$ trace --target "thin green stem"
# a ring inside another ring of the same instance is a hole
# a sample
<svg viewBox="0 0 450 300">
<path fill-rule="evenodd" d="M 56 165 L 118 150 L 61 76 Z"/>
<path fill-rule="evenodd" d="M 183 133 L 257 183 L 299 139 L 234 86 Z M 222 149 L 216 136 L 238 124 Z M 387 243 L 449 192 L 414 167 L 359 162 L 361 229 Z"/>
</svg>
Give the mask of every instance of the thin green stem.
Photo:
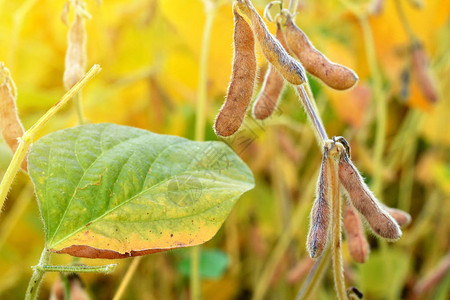
<svg viewBox="0 0 450 300">
<path fill-rule="evenodd" d="M 288 10 L 289 8 L 289 11 L 293 14 L 295 14 L 298 6 L 298 0 L 290 0 Z"/>
<path fill-rule="evenodd" d="M 9 190 L 22 162 L 25 158 L 36 134 L 54 114 L 56 114 L 61 108 L 66 103 L 85 86 L 85 84 L 95 76 L 101 69 L 99 65 L 94 65 L 83 77 L 80 81 L 76 84 L 50 109 L 29 129 L 24 134 L 21 139 L 17 149 L 0 184 L 0 209 L 2 208 Z"/>
<path fill-rule="evenodd" d="M 25 298 L 25 300 L 32 300 L 37 299 L 39 287 L 44 276 L 46 271 L 37 269 L 38 268 L 34 268 L 34 271 L 29 283 L 26 293 Z M 40 266 L 48 264 L 50 260 L 51 254 L 45 247 L 41 255 L 38 266 Z"/>
<path fill-rule="evenodd" d="M 290 219 L 290 222 L 288 226 L 281 235 L 269 257 L 260 276 L 259 276 L 253 297 L 254 300 L 259 300 L 263 299 L 267 291 L 271 279 L 276 268 L 289 246 L 295 233 L 301 225 L 308 212 L 307 208 L 309 204 L 307 201 L 300 201 L 295 209 Z M 308 199 L 312 197 L 316 185 L 314 181 L 310 181 L 302 196 L 303 199 Z"/>
<path fill-rule="evenodd" d="M 190 298 L 193 299 L 198 300 L 196 299 L 201 299 L 201 283 L 199 267 L 200 265 L 200 256 L 201 248 L 200 246 L 196 246 L 191 248 L 190 256 L 191 260 L 190 279 Z"/>
<path fill-rule="evenodd" d="M 15 229 L 18 222 L 23 215 L 26 209 L 33 198 L 34 194 L 34 190 L 31 185 L 32 184 L 27 184 L 21 192 L 15 202 L 12 208 L 5 217 L 2 223 L 0 230 L 0 250 L 11 233 Z"/>
<path fill-rule="evenodd" d="M 86 122 L 86 121 L 83 108 L 82 97 L 81 92 L 80 92 L 74 96 L 74 104 L 76 109 L 76 113 L 78 118 L 78 123 L 82 125 L 87 123 Z"/>
<path fill-rule="evenodd" d="M 205 113 L 206 109 L 207 93 L 207 80 L 208 64 L 210 43 L 212 27 L 216 12 L 216 8 L 213 2 L 209 0 L 205 0 L 205 12 L 206 16 L 202 40 L 202 46 L 200 54 L 199 70 L 198 85 L 198 99 L 196 107 L 195 137 L 195 140 L 199 141 L 203 141 L 205 136 L 205 131 L 206 117 Z"/>
<path fill-rule="evenodd" d="M 345 282 L 343 271 L 342 245 L 341 236 L 341 218 L 342 210 L 340 190 L 340 184 L 338 174 L 338 163 L 334 157 L 331 155 L 327 157 L 329 162 L 331 179 L 332 195 L 332 210 L 331 231 L 332 237 L 331 246 L 333 265 L 333 272 L 336 290 L 338 299 L 347 299 L 346 293 Z"/>
<path fill-rule="evenodd" d="M 142 259 L 142 255 L 138 257 L 134 258 L 129 266 L 127 271 L 124 277 L 121 282 L 119 287 L 116 293 L 113 298 L 113 300 L 119 300 L 121 299 L 133 276 L 139 264 Z"/>
<path fill-rule="evenodd" d="M 399 17 L 401 23 L 404 29 L 411 41 L 417 41 L 417 39 L 407 19 L 402 5 L 400 1 L 401 0 L 394 0 L 395 5 L 397 13 Z"/>
<path fill-rule="evenodd" d="M 316 262 L 313 267 L 296 298 L 296 300 L 305 300 L 310 299 L 313 291 L 314 291 L 322 277 L 327 267 L 330 260 L 331 250 L 331 246 L 328 246 L 321 255 Z"/>
<path fill-rule="evenodd" d="M 366 53 L 368 63 L 373 80 L 373 96 L 376 107 L 376 131 L 375 138 L 374 161 L 374 173 L 373 190 L 375 195 L 381 195 L 383 186 L 382 177 L 382 172 L 385 166 L 384 165 L 383 154 L 385 146 L 386 134 L 387 112 L 387 108 L 385 96 L 383 89 L 381 75 L 376 60 L 375 48 L 373 36 L 367 16 L 358 16 L 363 31 L 363 35 L 365 43 Z"/>
<path fill-rule="evenodd" d="M 70 300 L 71 298 L 71 288 L 70 281 L 66 275 L 67 274 L 61 273 L 60 274 L 61 281 L 63 288 L 63 293 L 64 291 L 63 297 L 64 295 L 64 300 Z"/>
<path fill-rule="evenodd" d="M 207 93 L 207 85 L 208 63 L 212 27 L 216 12 L 216 6 L 214 2 L 210 0 L 204 0 L 205 10 L 205 22 L 202 40 L 202 46 L 200 54 L 198 85 L 198 99 L 196 109 L 195 136 L 195 141 L 203 141 L 205 138 L 206 111 Z M 197 300 L 201 299 L 201 282 L 199 268 L 200 252 L 201 250 L 199 245 L 191 248 L 191 263 L 190 286 L 190 300 Z"/>
<path fill-rule="evenodd" d="M 328 139 L 328 137 L 318 111 L 312 94 L 308 86 L 307 87 L 308 83 L 305 83 L 299 86 L 296 86 L 296 89 L 300 97 L 300 99 L 307 114 L 308 119 L 311 123 L 313 128 L 320 147 L 322 149 Z"/>
<path fill-rule="evenodd" d="M 46 272 L 56 272 L 79 273 L 103 273 L 108 274 L 113 272 L 118 264 L 108 264 L 110 265 L 99 266 L 77 265 L 38 265 L 33 267 L 33 269 Z"/>
</svg>

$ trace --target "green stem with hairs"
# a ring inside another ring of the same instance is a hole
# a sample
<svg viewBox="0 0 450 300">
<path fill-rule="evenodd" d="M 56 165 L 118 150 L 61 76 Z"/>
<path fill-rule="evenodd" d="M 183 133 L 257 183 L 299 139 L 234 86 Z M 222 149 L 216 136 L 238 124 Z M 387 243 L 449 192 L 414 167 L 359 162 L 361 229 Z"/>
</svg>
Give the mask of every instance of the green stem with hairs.
<svg viewBox="0 0 450 300">
<path fill-rule="evenodd" d="M 41 255 L 38 266 L 35 267 L 26 292 L 25 299 L 26 300 L 32 300 L 37 299 L 38 293 L 39 288 L 46 271 L 38 268 L 36 267 L 45 265 L 49 263 L 51 254 L 45 247 Z"/>
</svg>

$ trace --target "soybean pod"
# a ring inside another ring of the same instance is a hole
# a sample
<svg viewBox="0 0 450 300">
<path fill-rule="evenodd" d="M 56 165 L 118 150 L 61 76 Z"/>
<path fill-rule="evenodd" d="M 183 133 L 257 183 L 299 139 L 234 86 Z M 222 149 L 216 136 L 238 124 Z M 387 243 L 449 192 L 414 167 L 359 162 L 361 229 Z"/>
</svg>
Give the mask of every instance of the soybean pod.
<svg viewBox="0 0 450 300">
<path fill-rule="evenodd" d="M 281 44 L 269 31 L 267 27 L 249 0 L 235 0 L 240 11 L 247 16 L 250 21 L 255 34 L 256 39 L 259 44 L 263 54 L 266 58 L 278 71 L 287 81 L 294 85 L 299 85 L 305 83 L 307 79 L 303 66 L 291 56 L 288 53 Z"/>
<path fill-rule="evenodd" d="M 358 77 L 354 71 L 342 65 L 332 62 L 323 54 L 314 47 L 304 32 L 299 28 L 295 24 L 290 16 L 287 16 L 286 25 L 286 36 L 287 44 L 291 50 L 298 58 L 308 72 L 320 79 L 331 88 L 339 90 L 345 90 L 355 85 L 358 80 Z"/>
</svg>

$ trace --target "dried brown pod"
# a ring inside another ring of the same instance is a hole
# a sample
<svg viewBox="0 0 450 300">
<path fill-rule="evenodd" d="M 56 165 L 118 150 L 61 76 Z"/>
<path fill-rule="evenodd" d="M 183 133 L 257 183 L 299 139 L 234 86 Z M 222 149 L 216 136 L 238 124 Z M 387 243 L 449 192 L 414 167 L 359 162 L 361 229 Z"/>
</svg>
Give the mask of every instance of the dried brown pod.
<svg viewBox="0 0 450 300">
<path fill-rule="evenodd" d="M 235 22 L 234 39 L 234 56 L 231 79 L 227 94 L 226 100 L 215 120 L 214 130 L 218 136 L 229 136 L 233 134 L 238 130 L 242 123 L 247 109 L 252 97 L 255 79 L 256 69 L 256 58 L 254 46 L 254 38 L 252 30 L 250 26 L 234 7 L 233 10 Z"/>
<path fill-rule="evenodd" d="M 390 240 L 396 240 L 401 237 L 402 233 L 396 221 L 388 214 L 369 189 L 356 168 L 350 160 L 344 150 L 341 156 L 339 163 L 339 180 L 347 192 L 350 200 L 354 207 L 363 215 L 374 232 L 381 237 Z"/>
<path fill-rule="evenodd" d="M 303 66 L 291 56 L 288 53 L 281 44 L 269 31 L 266 25 L 249 0 L 237 0 L 236 2 L 240 11 L 247 16 L 250 21 L 255 34 L 255 36 L 265 57 L 278 71 L 288 82 L 295 85 L 299 85 L 307 81 L 307 78 Z"/>
<path fill-rule="evenodd" d="M 5 141 L 13 152 L 14 153 L 17 149 L 19 145 L 19 139 L 24 135 L 24 129 L 17 112 L 16 99 L 16 88 L 9 71 L 1 61 L 0 66 L 0 125 L 2 134 Z M 25 158 L 21 165 L 22 169 L 27 170 L 27 159 Z"/>
<path fill-rule="evenodd" d="M 276 108 L 280 99 L 284 86 L 284 79 L 282 75 L 270 64 L 267 73 L 264 79 L 264 82 L 260 92 L 254 104 L 252 112 L 255 119 L 263 120 L 267 118 L 272 115 Z M 281 28 L 281 24 L 277 23 L 276 37 L 287 51 L 287 47 L 284 35 Z"/>
<path fill-rule="evenodd" d="M 411 217 L 408 213 L 403 211 L 403 210 L 398 209 L 385 206 L 385 210 L 391 215 L 401 228 L 402 227 L 409 225 L 411 221 Z"/>
<path fill-rule="evenodd" d="M 355 85 L 358 80 L 358 77 L 356 73 L 350 69 L 342 65 L 332 62 L 323 54 L 314 47 L 304 32 L 299 28 L 295 24 L 291 16 L 287 16 L 286 21 L 286 37 L 287 43 L 292 52 L 295 54 L 308 72 L 320 79 L 331 88 L 339 90 L 345 90 Z"/>
<path fill-rule="evenodd" d="M 76 11 L 75 16 L 68 33 L 68 45 L 66 53 L 65 62 L 65 69 L 63 77 L 63 81 L 65 89 L 69 89 L 76 83 L 81 79 L 85 72 L 86 63 L 87 59 L 86 52 L 86 44 L 87 36 L 84 21 L 85 16 L 81 15 L 83 14 L 77 10 Z"/>
<path fill-rule="evenodd" d="M 347 241 L 350 254 L 355 261 L 359 263 L 364 263 L 367 259 L 369 254 L 370 248 L 366 237 L 364 231 L 363 227 L 362 222 L 359 215 L 356 211 L 354 207 L 347 202 L 345 206 L 344 217 L 344 228 L 347 234 Z"/>
<path fill-rule="evenodd" d="M 310 223 L 310 227 L 307 239 L 307 248 L 311 258 L 316 258 L 320 256 L 325 248 L 328 240 L 328 230 L 330 221 L 331 209 L 329 204 L 330 190 L 330 174 L 329 161 L 327 157 L 327 147 L 325 149 L 317 186 L 317 195 L 311 211 Z"/>
<path fill-rule="evenodd" d="M 428 101 L 432 102 L 436 102 L 438 99 L 438 95 L 437 91 L 430 74 L 428 67 L 428 61 L 427 56 L 424 50 L 422 45 L 417 42 L 412 45 L 412 59 L 413 69 L 417 79 L 418 84 L 424 96 Z"/>
</svg>

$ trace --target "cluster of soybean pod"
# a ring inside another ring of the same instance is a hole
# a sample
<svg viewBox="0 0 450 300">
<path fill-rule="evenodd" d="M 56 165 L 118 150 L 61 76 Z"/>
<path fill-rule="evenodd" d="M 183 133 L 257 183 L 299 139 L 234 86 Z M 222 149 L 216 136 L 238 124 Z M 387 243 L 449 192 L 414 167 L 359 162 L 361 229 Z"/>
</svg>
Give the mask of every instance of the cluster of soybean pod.
<svg viewBox="0 0 450 300">
<path fill-rule="evenodd" d="M 235 0 L 233 6 L 234 20 L 234 57 L 231 80 L 228 90 L 226 100 L 215 120 L 214 129 L 218 136 L 227 137 L 236 133 L 240 128 L 253 95 L 257 67 L 255 51 L 255 38 L 269 64 L 261 90 L 254 102 L 252 113 L 255 119 L 263 120 L 269 117 L 275 111 L 286 81 L 295 86 L 304 84 L 308 85 L 305 70 L 333 89 L 342 90 L 348 89 L 355 85 L 358 80 L 356 73 L 347 67 L 332 62 L 314 47 L 303 31 L 294 24 L 292 15 L 286 10 L 282 10 L 276 19 L 277 27 L 275 37 L 271 34 L 260 16 L 249 0 Z M 340 247 L 341 204 L 336 210 L 332 208 L 333 193 L 337 190 L 338 198 L 342 194 L 346 200 L 343 219 L 350 253 L 355 261 L 362 263 L 367 260 L 370 249 L 363 229 L 361 216 L 365 219 L 366 223 L 377 236 L 392 241 L 399 239 L 402 234 L 400 227 L 410 223 L 410 215 L 400 210 L 388 207 L 378 201 L 369 189 L 358 171 L 350 159 L 350 148 L 346 140 L 340 136 L 326 141 L 323 150 L 323 159 L 317 186 L 317 195 L 311 211 L 311 220 L 307 243 L 307 250 L 312 258 L 319 258 L 328 245 L 333 230 L 330 225 L 330 219 L 334 214 L 338 214 L 339 238 L 335 247 Z"/>
</svg>

